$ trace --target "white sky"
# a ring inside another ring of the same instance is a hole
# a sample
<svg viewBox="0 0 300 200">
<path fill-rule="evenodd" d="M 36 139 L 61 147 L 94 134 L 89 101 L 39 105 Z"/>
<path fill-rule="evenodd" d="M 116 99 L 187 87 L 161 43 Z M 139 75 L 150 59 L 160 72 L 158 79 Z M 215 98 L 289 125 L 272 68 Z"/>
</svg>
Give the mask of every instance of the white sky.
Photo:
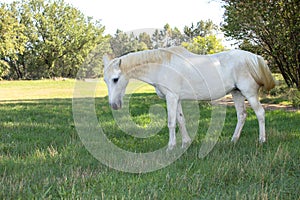
<svg viewBox="0 0 300 200">
<path fill-rule="evenodd" d="M 171 27 L 177 27 L 182 31 L 183 27 L 186 25 L 190 26 L 193 21 L 195 23 L 201 20 L 211 19 L 215 24 L 220 25 L 224 11 L 218 2 L 210 0 L 186 0 L 182 1 L 170 0 L 109 0 L 102 1 L 98 0 L 64 0 L 80 10 L 88 16 L 92 16 L 96 19 L 101 19 L 102 24 L 106 27 L 106 33 L 113 34 L 118 29 L 125 31 L 125 32 L 137 29 L 150 28 L 162 28 L 167 23 L 169 23 Z"/>
<path fill-rule="evenodd" d="M 167 23 L 169 23 L 171 27 L 178 27 L 181 31 L 185 25 L 190 26 L 193 21 L 195 23 L 201 20 L 206 20 L 211 19 L 215 24 L 219 25 L 222 21 L 222 16 L 224 11 L 221 7 L 220 3 L 214 0 L 180 0 L 182 1 L 175 0 L 65 0 L 65 2 L 69 3 L 83 12 L 87 16 L 92 16 L 94 19 L 101 20 L 101 24 L 106 27 L 105 33 L 114 34 L 118 28 L 126 32 L 138 29 L 149 28 L 162 28 Z M 10 3 L 14 0 L 0 0 L 0 2 Z"/>
</svg>

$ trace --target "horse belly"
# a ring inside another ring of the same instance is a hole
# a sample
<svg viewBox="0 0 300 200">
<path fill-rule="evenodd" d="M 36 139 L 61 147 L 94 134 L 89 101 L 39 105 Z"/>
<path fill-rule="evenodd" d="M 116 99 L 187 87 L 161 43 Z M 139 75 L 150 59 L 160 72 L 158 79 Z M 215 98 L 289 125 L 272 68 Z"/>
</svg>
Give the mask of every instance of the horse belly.
<svg viewBox="0 0 300 200">
<path fill-rule="evenodd" d="M 206 85 L 200 84 L 198 85 L 194 85 L 191 87 L 190 85 L 186 87 L 182 87 L 180 92 L 179 93 L 180 99 L 193 100 L 213 100 L 221 98 L 227 94 L 228 92 L 225 91 L 223 87 L 213 87 L 215 88 L 206 87 Z"/>
<path fill-rule="evenodd" d="M 234 84 L 233 79 L 231 80 L 224 76 L 225 73 L 220 73 L 217 68 L 205 68 L 203 67 L 200 72 L 196 73 L 190 73 L 185 75 L 184 77 L 188 77 L 183 80 L 180 89 L 180 97 L 183 99 L 211 100 L 218 99 L 224 96 L 234 88 Z"/>
</svg>

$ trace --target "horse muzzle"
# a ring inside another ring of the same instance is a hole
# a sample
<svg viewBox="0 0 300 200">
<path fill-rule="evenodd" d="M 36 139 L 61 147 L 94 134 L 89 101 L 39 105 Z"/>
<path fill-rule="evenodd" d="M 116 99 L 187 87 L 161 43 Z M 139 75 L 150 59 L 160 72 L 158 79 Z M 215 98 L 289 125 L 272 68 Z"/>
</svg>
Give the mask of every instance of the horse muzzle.
<svg viewBox="0 0 300 200">
<path fill-rule="evenodd" d="M 122 108 L 122 102 L 120 101 L 114 103 L 110 103 L 111 108 L 115 110 L 118 110 Z"/>
</svg>

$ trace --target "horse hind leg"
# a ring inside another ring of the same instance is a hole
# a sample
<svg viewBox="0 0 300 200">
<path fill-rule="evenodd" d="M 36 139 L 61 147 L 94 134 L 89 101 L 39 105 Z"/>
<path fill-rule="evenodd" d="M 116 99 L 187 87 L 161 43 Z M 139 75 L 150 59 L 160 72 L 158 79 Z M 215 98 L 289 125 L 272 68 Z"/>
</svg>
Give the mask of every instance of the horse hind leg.
<svg viewBox="0 0 300 200">
<path fill-rule="evenodd" d="M 176 117 L 178 105 L 178 98 L 176 98 L 176 96 L 172 94 L 167 94 L 166 97 L 167 107 L 168 115 L 168 119 L 169 137 L 168 147 L 167 151 L 170 151 L 174 149 L 176 145 L 176 137 L 175 133 L 176 125 Z"/>
<path fill-rule="evenodd" d="M 260 102 L 258 96 L 258 91 L 260 86 L 253 80 L 248 80 L 248 83 L 241 83 L 239 84 L 239 88 L 241 92 L 248 101 L 251 107 L 254 111 L 258 120 L 259 126 L 259 141 L 260 143 L 264 143 L 266 141 L 265 126 L 265 111 Z"/>
<path fill-rule="evenodd" d="M 182 148 L 184 148 L 188 147 L 191 142 L 191 139 L 186 129 L 185 122 L 184 114 L 183 114 L 181 102 L 179 101 L 177 109 L 177 121 L 179 125 L 179 127 L 182 137 Z"/>
<path fill-rule="evenodd" d="M 256 96 L 252 96 L 248 98 L 247 99 L 249 103 L 254 111 L 257 117 L 259 125 L 259 142 L 262 143 L 266 142 L 265 125 L 265 111 L 260 102 L 259 101 L 257 94 Z"/>
<path fill-rule="evenodd" d="M 235 143 L 237 142 L 240 137 L 241 132 L 245 122 L 247 115 L 245 105 L 245 98 L 240 91 L 236 90 L 231 93 L 233 97 L 234 102 L 237 114 L 237 124 L 233 135 L 231 141 Z"/>
</svg>

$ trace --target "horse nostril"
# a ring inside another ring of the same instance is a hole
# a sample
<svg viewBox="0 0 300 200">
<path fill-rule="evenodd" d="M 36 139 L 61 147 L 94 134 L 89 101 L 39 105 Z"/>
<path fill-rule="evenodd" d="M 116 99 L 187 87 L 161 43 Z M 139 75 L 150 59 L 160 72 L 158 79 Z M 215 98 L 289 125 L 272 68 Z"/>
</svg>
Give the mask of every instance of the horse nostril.
<svg viewBox="0 0 300 200">
<path fill-rule="evenodd" d="M 109 102 L 110 107 L 115 110 L 121 109 L 122 107 L 122 100 L 116 100 L 118 101 Z"/>
<path fill-rule="evenodd" d="M 115 110 L 116 110 L 120 109 L 120 105 L 116 104 L 118 103 L 113 103 L 109 105 L 111 106 L 111 108 Z"/>
</svg>

